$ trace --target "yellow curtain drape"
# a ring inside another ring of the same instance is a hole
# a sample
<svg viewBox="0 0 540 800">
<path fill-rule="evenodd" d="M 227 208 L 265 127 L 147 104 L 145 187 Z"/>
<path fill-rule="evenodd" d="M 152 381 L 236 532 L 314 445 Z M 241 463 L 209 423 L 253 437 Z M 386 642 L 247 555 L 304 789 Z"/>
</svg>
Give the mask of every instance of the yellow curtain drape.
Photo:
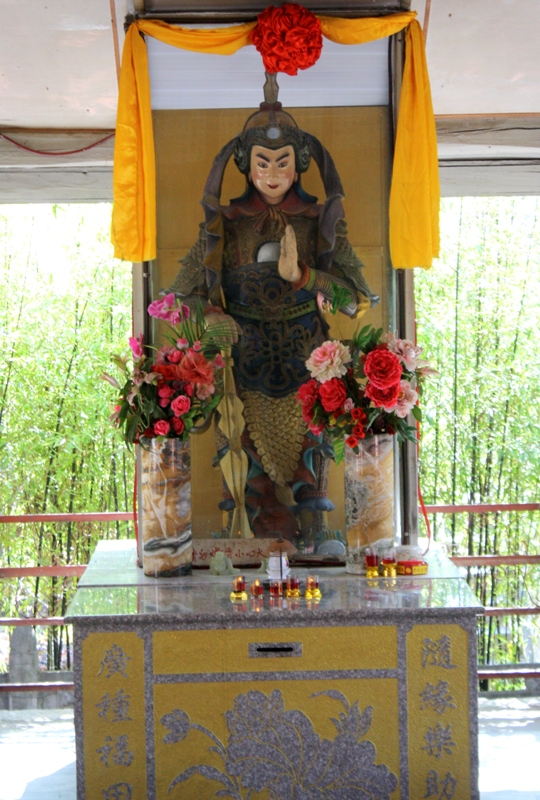
<svg viewBox="0 0 540 800">
<path fill-rule="evenodd" d="M 138 261 L 153 260 L 156 255 L 156 228 L 155 163 L 150 90 L 146 45 L 141 34 L 152 36 L 167 44 L 185 49 L 212 54 L 231 55 L 242 47 L 251 43 L 249 35 L 256 22 L 218 29 L 189 30 L 171 26 L 164 22 L 141 20 L 132 24 L 127 31 L 123 50 L 120 81 L 114 154 L 113 187 L 114 200 L 111 235 L 115 256 L 125 260 Z"/>
<path fill-rule="evenodd" d="M 355 19 L 320 17 L 323 35 L 334 42 L 347 45 L 363 43 L 392 35 L 406 28 L 405 60 L 397 125 L 390 200 L 389 225 L 391 259 L 395 268 L 423 267 L 430 268 L 433 258 L 439 255 L 439 205 L 440 195 L 436 133 L 424 44 L 423 34 L 414 12 L 406 12 L 386 17 Z"/>
<path fill-rule="evenodd" d="M 385 37 L 406 29 L 405 62 L 398 119 L 390 201 L 390 245 L 392 262 L 395 268 L 422 266 L 429 267 L 438 253 L 438 215 L 439 193 L 436 136 L 422 32 L 413 11 L 383 17 L 354 19 L 319 17 L 324 37 L 341 44 L 359 44 Z M 151 260 L 156 256 L 155 168 L 150 91 L 146 46 L 141 34 L 150 35 L 170 45 L 198 52 L 228 55 L 251 43 L 250 34 L 256 22 L 216 29 L 189 30 L 171 26 L 164 22 L 140 20 L 130 25 L 125 39 L 120 80 L 114 163 L 114 202 L 112 228 L 112 239 L 117 257 L 134 261 Z"/>
</svg>

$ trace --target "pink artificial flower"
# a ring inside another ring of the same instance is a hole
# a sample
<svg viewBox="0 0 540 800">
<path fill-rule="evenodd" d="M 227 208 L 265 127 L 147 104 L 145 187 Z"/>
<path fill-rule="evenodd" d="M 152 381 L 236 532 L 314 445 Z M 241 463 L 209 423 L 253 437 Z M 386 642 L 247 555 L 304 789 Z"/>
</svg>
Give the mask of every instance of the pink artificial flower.
<svg viewBox="0 0 540 800">
<path fill-rule="evenodd" d="M 154 300 L 148 307 L 148 315 L 168 321 L 172 324 L 177 324 L 181 317 L 181 310 L 174 307 L 176 303 L 176 299 L 174 293 L 170 293 L 161 300 Z"/>
<path fill-rule="evenodd" d="M 387 333 L 385 337 L 388 344 L 388 349 L 398 357 L 401 362 L 409 371 L 414 372 L 419 365 L 425 365 L 426 362 L 420 362 L 419 357 L 422 351 L 422 347 L 416 345 L 410 340 L 397 338 L 391 333 Z"/>
<path fill-rule="evenodd" d="M 306 366 L 313 377 L 317 379 L 321 384 L 333 378 L 338 378 L 347 373 L 347 369 L 345 365 L 352 360 L 351 354 L 349 348 L 336 340 L 325 342 L 313 351 L 310 357 L 306 362 Z"/>
<path fill-rule="evenodd" d="M 199 400 L 204 400 L 211 396 L 215 391 L 215 387 L 213 383 L 209 384 L 202 384 L 196 383 L 196 395 Z"/>
<path fill-rule="evenodd" d="M 317 423 L 311 422 L 310 421 L 309 426 L 310 431 L 316 435 L 321 435 L 323 432 L 325 427 L 325 423 L 323 422 Z"/>
<path fill-rule="evenodd" d="M 129 337 L 129 345 L 133 353 L 133 357 L 137 360 L 141 358 L 145 355 L 143 345 L 143 335 L 142 333 L 137 337 Z"/>
<path fill-rule="evenodd" d="M 178 339 L 176 343 L 177 347 L 181 350 L 186 350 L 189 346 L 188 340 L 183 337 Z"/>
<path fill-rule="evenodd" d="M 179 350 L 175 350 L 173 349 L 171 353 L 168 355 L 168 359 L 169 363 L 178 364 L 182 359 L 184 355 L 183 351 Z"/>
<path fill-rule="evenodd" d="M 155 356 L 154 363 L 157 364 L 163 364 L 167 363 L 167 359 L 171 352 L 172 352 L 172 348 L 168 346 L 164 345 L 157 351 Z"/>
<path fill-rule="evenodd" d="M 153 427 L 154 433 L 158 436 L 164 436 L 168 434 L 170 430 L 170 423 L 165 420 L 158 420 Z"/>
<path fill-rule="evenodd" d="M 418 394 L 413 388 L 410 382 L 402 379 L 400 382 L 399 392 L 396 404 L 391 407 L 384 407 L 384 411 L 393 411 L 399 418 L 405 418 L 416 404 L 418 400 Z"/>
<path fill-rule="evenodd" d="M 175 390 L 166 384 L 165 386 L 158 387 L 159 405 L 164 408 L 170 403 L 171 397 L 175 394 Z"/>
<path fill-rule="evenodd" d="M 422 376 L 428 378 L 432 376 L 440 375 L 439 371 L 429 366 L 427 362 L 418 361 L 418 366 L 416 371 L 418 376 Z"/>
<path fill-rule="evenodd" d="M 201 344 L 199 340 L 196 340 L 193 345 L 193 349 L 194 351 L 199 352 L 201 349 Z"/>
<path fill-rule="evenodd" d="M 225 365 L 221 354 L 217 354 L 215 358 L 213 363 L 216 368 L 223 368 Z"/>
<path fill-rule="evenodd" d="M 184 414 L 189 410 L 191 406 L 191 402 L 189 398 L 184 395 L 180 395 L 175 398 L 171 403 L 171 409 L 176 416 L 178 417 Z"/>
<path fill-rule="evenodd" d="M 181 307 L 183 316 L 186 320 L 190 318 L 190 308 L 187 304 L 183 303 L 182 302 Z"/>
<path fill-rule="evenodd" d="M 354 407 L 354 402 L 351 398 L 347 398 L 343 404 L 343 408 L 345 412 L 351 412 Z"/>
</svg>

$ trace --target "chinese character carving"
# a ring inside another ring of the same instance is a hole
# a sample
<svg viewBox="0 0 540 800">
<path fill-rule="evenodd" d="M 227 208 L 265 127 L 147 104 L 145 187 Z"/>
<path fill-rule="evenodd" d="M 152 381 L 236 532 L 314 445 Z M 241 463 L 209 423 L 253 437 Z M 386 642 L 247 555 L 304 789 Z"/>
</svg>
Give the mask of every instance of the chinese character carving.
<svg viewBox="0 0 540 800">
<path fill-rule="evenodd" d="M 455 790 L 457 786 L 457 780 L 448 772 L 444 778 L 440 781 L 438 774 L 435 770 L 431 770 L 428 774 L 427 778 L 426 793 L 424 799 L 435 797 L 439 800 L 450 800 L 453 798 Z"/>
<path fill-rule="evenodd" d="M 98 673 L 98 676 L 104 672 L 106 678 L 110 678 L 113 674 L 119 674 L 126 679 L 128 676 L 126 672 L 127 662 L 132 659 L 116 644 L 113 644 L 110 650 L 105 651 L 104 657 L 101 663 L 101 667 Z"/>
<path fill-rule="evenodd" d="M 107 736 L 105 740 L 105 744 L 100 748 L 96 749 L 96 751 L 100 756 L 100 760 L 107 768 L 109 765 L 109 757 L 112 750 L 113 749 L 110 743 L 112 742 L 112 737 Z"/>
<path fill-rule="evenodd" d="M 118 783 L 111 786 L 107 789 L 103 789 L 102 792 L 104 800 L 131 800 L 132 796 L 132 785 L 125 783 Z"/>
<path fill-rule="evenodd" d="M 95 707 L 100 709 L 98 716 L 112 722 L 125 721 L 132 721 L 129 715 L 130 695 L 120 689 L 115 695 L 111 696 L 107 692 L 103 697 L 99 703 L 97 703 Z M 111 712 L 111 718 L 108 717 L 109 711 Z"/>
<path fill-rule="evenodd" d="M 424 690 L 419 694 L 422 701 L 421 710 L 432 707 L 438 714 L 442 714 L 448 708 L 456 708 L 456 705 L 452 702 L 453 698 L 449 691 L 449 685 L 447 681 L 440 680 L 436 687 L 428 682 Z"/>
<path fill-rule="evenodd" d="M 429 638 L 424 639 L 422 650 L 422 664 L 423 668 L 431 666 L 441 667 L 445 669 L 453 669 L 457 666 L 451 663 L 451 640 L 447 635 L 443 635 L 439 640 L 433 640 Z"/>
<path fill-rule="evenodd" d="M 100 755 L 100 760 L 108 769 L 109 765 L 109 756 L 113 753 L 112 759 L 115 765 L 120 766 L 130 766 L 133 760 L 133 752 L 128 751 L 128 735 L 120 735 L 116 740 L 114 747 L 112 745 L 113 740 L 111 736 L 105 737 L 105 744 L 95 751 Z"/>
<path fill-rule="evenodd" d="M 453 752 L 451 748 L 457 746 L 453 740 L 450 725 L 448 725 L 444 729 L 440 722 L 433 728 L 430 727 L 424 737 L 427 743 L 422 749 L 428 752 L 428 754 L 440 758 L 444 752 L 451 756 Z"/>
</svg>

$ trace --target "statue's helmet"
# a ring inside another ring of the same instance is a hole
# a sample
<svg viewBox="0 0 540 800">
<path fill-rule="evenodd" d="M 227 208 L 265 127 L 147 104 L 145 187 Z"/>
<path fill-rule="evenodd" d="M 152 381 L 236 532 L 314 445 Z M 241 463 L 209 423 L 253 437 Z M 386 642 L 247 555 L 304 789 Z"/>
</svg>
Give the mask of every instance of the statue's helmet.
<svg viewBox="0 0 540 800">
<path fill-rule="evenodd" d="M 238 138 L 234 153 L 234 160 L 241 173 L 248 175 L 250 168 L 250 157 L 252 147 L 256 145 L 274 150 L 278 150 L 288 145 L 294 148 L 296 172 L 303 173 L 308 169 L 311 155 L 307 134 L 299 129 L 293 117 L 282 109 L 282 105 L 277 99 L 278 87 L 274 74 L 266 73 L 267 79 L 264 89 L 265 95 L 265 101 L 260 104 L 259 110 L 252 114 L 245 123 L 242 133 Z"/>
</svg>

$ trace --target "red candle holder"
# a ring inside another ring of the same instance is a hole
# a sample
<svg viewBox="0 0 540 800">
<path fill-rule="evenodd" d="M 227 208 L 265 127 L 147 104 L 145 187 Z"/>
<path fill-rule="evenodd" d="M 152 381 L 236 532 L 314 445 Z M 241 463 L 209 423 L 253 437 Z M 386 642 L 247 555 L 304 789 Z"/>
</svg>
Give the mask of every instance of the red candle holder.
<svg viewBox="0 0 540 800">
<path fill-rule="evenodd" d="M 240 601 L 245 602 L 248 598 L 247 594 L 245 590 L 245 578 L 242 576 L 238 576 L 233 579 L 233 585 L 232 590 L 230 596 L 231 601 L 235 602 Z"/>
<path fill-rule="evenodd" d="M 279 580 L 270 580 L 270 596 L 274 598 L 278 597 L 282 597 L 283 590 L 283 586 L 282 581 L 278 579 Z"/>
<path fill-rule="evenodd" d="M 264 588 L 262 584 L 259 579 L 255 579 L 250 586 L 250 593 L 252 597 L 262 597 L 264 590 Z"/>
<path fill-rule="evenodd" d="M 306 599 L 312 599 L 321 597 L 321 593 L 319 587 L 319 575 L 308 575 L 306 579 L 306 588 L 305 595 Z"/>
<path fill-rule="evenodd" d="M 299 578 L 295 575 L 288 575 L 286 581 L 286 597 L 289 598 L 300 597 L 300 582 Z"/>
<path fill-rule="evenodd" d="M 371 548 L 366 548 L 365 555 L 365 559 L 366 567 L 377 567 L 379 563 L 379 558 L 377 552 Z"/>
</svg>

